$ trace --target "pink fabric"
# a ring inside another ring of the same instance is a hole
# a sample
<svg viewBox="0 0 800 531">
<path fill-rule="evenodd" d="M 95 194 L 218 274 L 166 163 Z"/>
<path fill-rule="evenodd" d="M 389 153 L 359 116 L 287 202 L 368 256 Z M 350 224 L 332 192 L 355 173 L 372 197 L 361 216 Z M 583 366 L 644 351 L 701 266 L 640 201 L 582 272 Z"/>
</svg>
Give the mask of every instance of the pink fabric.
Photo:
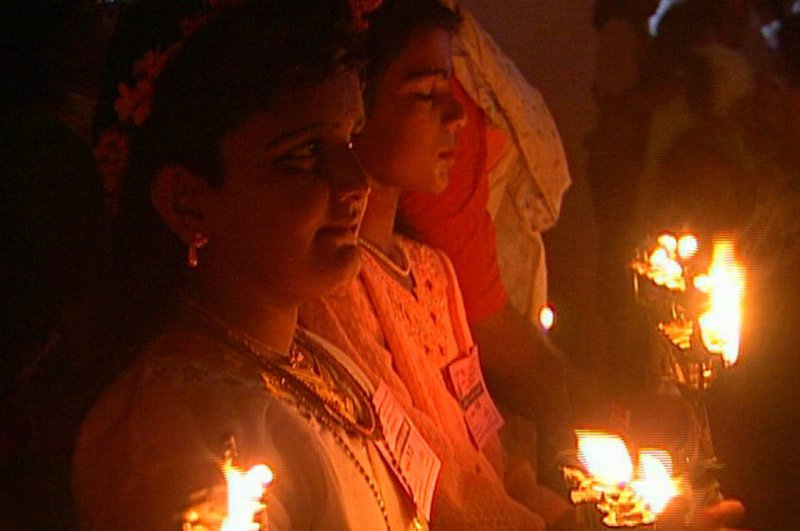
<svg viewBox="0 0 800 531">
<path fill-rule="evenodd" d="M 442 194 L 407 193 L 401 198 L 398 211 L 398 225 L 421 242 L 443 250 L 452 261 L 462 290 L 467 316 L 470 322 L 479 322 L 497 312 L 508 300 L 502 284 L 498 267 L 494 225 L 487 208 L 489 194 L 487 173 L 489 159 L 495 161 L 507 138 L 501 131 L 487 128 L 484 112 L 464 91 L 459 82 L 453 78 L 452 85 L 454 94 L 464 108 L 468 123 L 459 133 L 455 164 L 451 171 L 448 186 Z"/>
<path fill-rule="evenodd" d="M 444 384 L 442 369 L 472 343 L 463 315 L 457 283 L 447 260 L 442 253 L 410 240 L 399 239 L 410 260 L 415 287 L 412 294 L 389 276 L 368 252 L 362 252 L 362 269 L 358 277 L 330 296 L 301 308 L 300 323 L 346 350 L 376 385 L 384 380 L 442 461 L 442 470 L 434 501 L 433 524 L 442 529 L 458 529 L 476 526 L 509 529 L 544 529 L 544 521 L 507 496 L 498 472 L 501 463 L 499 443 L 496 438 L 481 453 L 472 444 L 461 409 Z M 454 330 L 462 330 L 459 338 Z"/>
</svg>

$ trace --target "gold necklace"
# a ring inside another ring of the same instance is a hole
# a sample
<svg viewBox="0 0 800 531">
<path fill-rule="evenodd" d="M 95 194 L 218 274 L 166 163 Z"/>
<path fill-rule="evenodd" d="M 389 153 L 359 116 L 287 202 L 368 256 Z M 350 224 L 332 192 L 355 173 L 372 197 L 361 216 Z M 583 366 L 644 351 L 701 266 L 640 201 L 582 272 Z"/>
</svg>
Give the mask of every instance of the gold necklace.
<svg viewBox="0 0 800 531">
<path fill-rule="evenodd" d="M 394 273 L 403 278 L 409 278 L 411 271 L 411 263 L 403 246 L 401 244 L 396 246 L 400 252 L 403 262 L 403 266 L 401 267 L 395 262 L 378 247 L 368 240 L 362 237 L 359 237 L 359 243 L 371 253 L 376 258 L 388 267 Z"/>
<path fill-rule="evenodd" d="M 312 338 L 305 330 L 298 326 L 288 353 L 284 353 L 236 329 L 221 317 L 183 293 L 180 299 L 208 324 L 232 347 L 238 352 L 245 355 L 259 365 L 265 387 L 278 396 L 288 396 L 292 398 L 299 410 L 316 419 L 331 435 L 334 441 L 353 464 L 368 487 L 381 513 L 387 531 L 391 531 L 388 510 L 368 447 L 368 440 L 383 440 L 383 433 L 371 400 L 359 383 L 339 361 L 327 349 Z M 331 377 L 340 382 L 346 382 L 354 392 L 352 396 L 339 400 L 330 400 L 337 392 L 333 389 L 320 394 L 319 382 L 328 382 Z M 350 435 L 359 437 L 369 463 L 372 476 L 339 432 L 340 428 Z M 414 502 L 416 514 L 412 521 L 414 530 L 423 531 L 428 529 L 427 523 Z M 351 404 L 364 414 L 351 413 Z M 393 459 L 394 464 L 399 468 L 399 464 Z"/>
<path fill-rule="evenodd" d="M 359 383 L 341 363 L 321 345 L 312 340 L 305 331 L 298 328 L 288 353 L 283 353 L 236 329 L 215 313 L 185 295 L 183 301 L 221 336 L 227 344 L 256 363 L 261 368 L 263 381 L 271 390 L 300 399 L 315 417 L 327 417 L 351 435 L 357 434 L 367 438 L 382 438 L 379 421 L 369 396 Z"/>
</svg>

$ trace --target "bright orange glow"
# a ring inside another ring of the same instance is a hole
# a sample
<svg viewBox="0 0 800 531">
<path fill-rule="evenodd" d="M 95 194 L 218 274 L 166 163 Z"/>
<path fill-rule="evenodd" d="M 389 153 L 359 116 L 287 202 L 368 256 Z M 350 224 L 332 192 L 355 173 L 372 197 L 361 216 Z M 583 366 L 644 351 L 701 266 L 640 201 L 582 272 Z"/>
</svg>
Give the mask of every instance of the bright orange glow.
<svg viewBox="0 0 800 531">
<path fill-rule="evenodd" d="M 660 234 L 657 238 L 658 244 L 670 254 L 673 255 L 676 251 L 678 247 L 678 242 L 675 236 L 671 233 L 666 232 Z"/>
<path fill-rule="evenodd" d="M 539 315 L 539 322 L 541 327 L 546 331 L 551 330 L 555 322 L 555 313 L 552 307 L 548 305 L 544 305 L 540 310 Z"/>
<path fill-rule="evenodd" d="M 267 466 L 262 464 L 254 466 L 244 473 L 229 461 L 222 466 L 227 485 L 227 515 L 222 524 L 221 531 L 261 531 L 261 525 L 253 521 L 255 517 L 265 512 L 266 507 L 263 501 L 264 492 L 273 479 L 273 471 Z"/>
<path fill-rule="evenodd" d="M 709 309 L 698 318 L 702 341 L 709 352 L 721 355 L 726 365 L 734 365 L 739 358 L 742 305 L 745 286 L 744 269 L 736 262 L 733 242 L 729 240 L 720 240 L 714 244 L 711 266 L 707 275 L 698 275 L 695 279 L 695 288 L 709 295 Z"/>
<path fill-rule="evenodd" d="M 673 259 L 668 251 L 664 247 L 659 247 L 650 255 L 648 260 L 651 267 L 647 274 L 657 285 L 666 286 L 667 288 L 681 291 L 685 290 L 685 280 L 683 276 L 683 268 L 680 263 Z"/>
<path fill-rule="evenodd" d="M 672 477 L 672 459 L 668 452 L 661 450 L 640 450 L 639 457 L 637 479 L 630 484 L 632 488 L 652 512 L 659 514 L 665 509 L 668 504 L 678 493 L 677 483 Z"/>
<path fill-rule="evenodd" d="M 577 430 L 578 456 L 584 468 L 563 467 L 564 478 L 571 485 L 570 500 L 575 504 L 592 504 L 604 515 L 602 521 L 607 527 L 635 527 L 654 523 L 670 502 L 680 492 L 678 480 L 672 477 L 672 459 L 667 451 L 654 449 L 640 450 L 638 457 L 638 467 L 634 477 L 632 460 L 628 449 L 621 437 L 604 432 L 583 430 Z"/>
<path fill-rule="evenodd" d="M 691 234 L 685 234 L 680 237 L 677 243 L 677 249 L 678 255 L 681 259 L 686 260 L 693 257 L 697 252 L 699 248 L 699 243 L 696 237 Z"/>
<path fill-rule="evenodd" d="M 628 483 L 633 476 L 633 464 L 627 448 L 622 438 L 616 435 L 601 432 L 582 430 L 577 430 L 576 434 L 578 441 L 578 458 L 587 471 L 596 481 L 608 485 L 615 485 Z"/>
</svg>

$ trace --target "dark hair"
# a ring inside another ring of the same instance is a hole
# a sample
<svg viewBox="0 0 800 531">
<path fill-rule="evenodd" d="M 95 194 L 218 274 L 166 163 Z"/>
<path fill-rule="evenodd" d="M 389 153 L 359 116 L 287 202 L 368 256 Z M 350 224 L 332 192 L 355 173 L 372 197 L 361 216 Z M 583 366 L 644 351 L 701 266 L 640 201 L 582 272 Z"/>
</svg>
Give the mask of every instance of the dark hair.
<svg viewBox="0 0 800 531">
<path fill-rule="evenodd" d="M 610 20 L 619 17 L 627 19 L 636 26 L 643 25 L 646 21 L 645 14 L 642 9 L 638 9 L 638 4 L 644 0 L 595 0 L 592 15 L 592 24 L 596 31 L 601 31 Z"/>
<path fill-rule="evenodd" d="M 592 13 L 592 22 L 595 29 L 599 31 L 612 19 L 617 17 L 626 16 L 629 0 L 595 0 Z"/>
<path fill-rule="evenodd" d="M 368 56 L 368 62 L 365 74 L 365 104 L 368 111 L 374 102 L 377 81 L 388 67 L 403 51 L 412 35 L 417 31 L 438 28 L 453 34 L 461 24 L 461 15 L 450 9 L 437 0 L 385 0 L 381 6 L 367 16 L 369 28 L 364 34 L 364 48 Z"/>
<path fill-rule="evenodd" d="M 795 14 L 784 20 L 778 34 L 779 44 L 779 51 L 786 73 L 793 84 L 800 85 L 800 15 Z"/>
<path fill-rule="evenodd" d="M 280 96 L 300 85 L 319 83 L 335 71 L 355 66 L 360 58 L 359 43 L 348 4 L 344 1 L 253 0 L 212 18 L 201 30 L 187 39 L 156 82 L 152 109 L 143 126 L 135 131 L 132 140 L 130 162 L 121 200 L 118 254 L 126 268 L 137 263 L 137 275 L 146 275 L 149 284 L 170 287 L 179 281 L 185 249 L 176 236 L 168 232 L 150 203 L 150 183 L 155 173 L 167 164 L 182 165 L 214 186 L 222 183 L 222 165 L 219 149 L 219 141 L 257 112 L 269 110 Z M 142 257 L 153 257 L 151 264 Z"/>
</svg>

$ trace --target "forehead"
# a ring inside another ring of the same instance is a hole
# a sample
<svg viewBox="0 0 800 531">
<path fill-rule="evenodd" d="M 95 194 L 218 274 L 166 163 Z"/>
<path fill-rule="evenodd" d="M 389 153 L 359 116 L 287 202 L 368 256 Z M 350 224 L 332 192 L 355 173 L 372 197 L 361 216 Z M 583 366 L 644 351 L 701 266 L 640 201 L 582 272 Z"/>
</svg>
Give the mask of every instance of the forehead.
<svg viewBox="0 0 800 531">
<path fill-rule="evenodd" d="M 261 157 L 272 148 L 303 134 L 314 134 L 327 131 L 349 135 L 354 125 L 363 118 L 363 107 L 359 77 L 354 70 L 334 74 L 318 85 L 307 85 L 295 88 L 291 94 L 277 99 L 272 109 L 253 116 L 240 127 L 225 137 L 221 143 L 223 155 L 226 159 L 235 158 L 247 158 L 254 154 Z"/>
<path fill-rule="evenodd" d="M 359 117 L 363 112 L 360 81 L 356 70 L 349 70 L 333 74 L 318 85 L 302 85 L 292 90 L 291 94 L 279 98 L 270 114 L 275 122 L 284 124 L 288 127 L 315 122 L 338 122 L 344 119 Z"/>
<path fill-rule="evenodd" d="M 452 69 L 450 38 L 448 33 L 444 29 L 438 28 L 433 28 L 415 31 L 410 37 L 405 47 L 398 57 L 388 66 L 384 79 L 391 82 L 402 82 L 410 80 L 415 76 L 429 74 L 439 74 L 449 77 Z"/>
</svg>

